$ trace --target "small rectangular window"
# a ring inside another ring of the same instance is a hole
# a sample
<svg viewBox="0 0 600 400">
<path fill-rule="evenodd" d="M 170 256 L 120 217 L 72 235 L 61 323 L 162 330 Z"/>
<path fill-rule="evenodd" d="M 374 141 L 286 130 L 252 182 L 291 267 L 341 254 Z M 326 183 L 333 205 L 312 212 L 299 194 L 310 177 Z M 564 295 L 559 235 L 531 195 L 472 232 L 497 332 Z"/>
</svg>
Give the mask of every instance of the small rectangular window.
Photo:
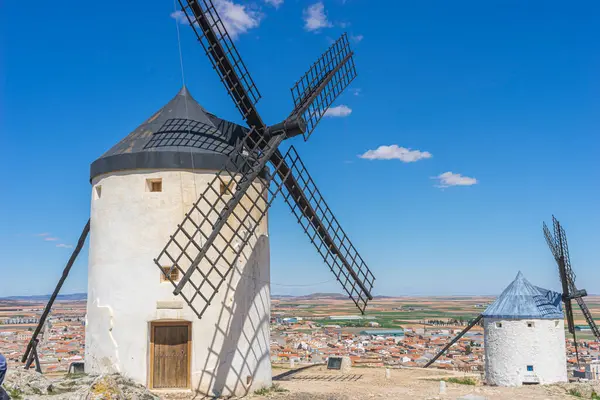
<svg viewBox="0 0 600 400">
<path fill-rule="evenodd" d="M 171 267 L 162 267 L 161 279 L 159 280 L 162 282 L 168 282 L 169 280 L 175 282 L 179 280 L 179 271 L 176 267 L 171 270 Z M 166 277 L 169 276 L 168 278 Z"/>
<path fill-rule="evenodd" d="M 534 370 L 534 369 L 533 365 L 527 365 L 527 371 L 529 372 L 533 372 Z"/>
<path fill-rule="evenodd" d="M 502 323 L 500 322 L 496 322 L 495 324 L 496 328 L 502 328 Z"/>
<path fill-rule="evenodd" d="M 101 199 L 102 189 L 101 185 L 97 185 L 96 184 L 94 193 L 95 195 L 95 199 Z"/>
<path fill-rule="evenodd" d="M 527 322 L 527 327 L 529 328 L 533 328 L 534 326 L 534 322 Z"/>
<path fill-rule="evenodd" d="M 152 192 L 162 192 L 162 179 L 158 178 L 159 179 L 147 179 L 147 191 Z"/>
</svg>

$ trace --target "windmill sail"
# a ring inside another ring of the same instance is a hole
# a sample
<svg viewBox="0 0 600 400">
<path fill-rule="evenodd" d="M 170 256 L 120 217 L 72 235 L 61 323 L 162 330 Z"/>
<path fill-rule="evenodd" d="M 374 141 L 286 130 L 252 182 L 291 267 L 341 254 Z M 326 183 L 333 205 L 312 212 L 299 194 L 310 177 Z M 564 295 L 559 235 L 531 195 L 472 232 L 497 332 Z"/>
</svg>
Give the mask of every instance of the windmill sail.
<svg viewBox="0 0 600 400">
<path fill-rule="evenodd" d="M 594 335 L 600 341 L 600 331 L 595 322 L 583 298 L 588 293 L 583 289 L 577 289 L 575 282 L 575 275 L 571 263 L 566 234 L 565 230 L 556 218 L 552 215 L 554 236 L 550 232 L 550 230 L 544 222 L 543 227 L 543 232 L 547 243 L 557 263 L 563 292 L 563 301 L 565 305 L 565 311 L 568 325 L 568 329 L 575 339 L 575 327 L 572 304 L 572 300 L 575 299 Z"/>
<path fill-rule="evenodd" d="M 284 198 L 306 234 L 346 292 L 353 301 L 360 311 L 364 313 L 368 300 L 372 299 L 371 291 L 375 280 L 374 276 L 338 222 L 325 201 L 311 176 L 295 150 L 291 148 L 286 158 L 292 166 L 289 178 L 291 184 L 286 186 Z M 300 197 L 300 193 L 308 194 L 309 198 Z M 279 177 L 280 180 L 285 181 L 286 177 Z"/>
<path fill-rule="evenodd" d="M 576 300 L 581 309 L 584 316 L 593 333 L 597 339 L 599 342 L 600 340 L 600 331 L 598 327 L 593 318 L 589 309 L 581 297 L 577 297 Z"/>
<path fill-rule="evenodd" d="M 343 34 L 311 67 L 298 81 L 291 89 L 295 107 L 292 115 L 301 115 L 306 124 L 307 128 L 304 134 L 305 140 L 311 135 L 319 121 L 334 101 L 353 80 L 357 76 L 353 58 L 353 53 L 350 48 L 347 35 Z"/>
<path fill-rule="evenodd" d="M 277 148 L 259 136 L 257 141 L 254 132 L 250 131 L 247 135 L 228 156 L 228 162 L 215 176 L 186 215 L 154 262 L 161 269 L 169 265 L 169 270 L 165 275 L 175 287 L 175 293 L 181 295 L 199 317 L 203 315 L 261 221 L 277 194 L 278 188 L 269 189 L 271 178 L 264 168 L 269 156 Z M 179 281 L 171 279 L 171 272 L 176 269 L 182 277 Z M 207 271 L 199 266 L 203 259 L 207 260 L 209 267 Z M 280 136 L 271 140 L 281 140 Z"/>
<path fill-rule="evenodd" d="M 260 95 L 211 0 L 179 0 L 185 14 L 234 103 L 250 127 L 248 134 L 228 157 L 228 161 L 186 215 L 155 262 L 162 270 L 168 264 L 170 270 L 178 269 L 184 276 L 175 286 L 174 294 L 181 294 L 190 306 L 199 298 L 202 306 L 192 307 L 200 318 L 209 305 L 278 192 L 284 190 L 286 194 L 285 198 L 302 227 L 342 286 L 360 310 L 364 312 L 368 300 L 372 299 L 373 275 L 344 232 L 328 207 L 293 147 L 284 155 L 277 149 L 283 140 L 301 133 L 308 137 L 332 103 L 356 76 L 352 52 L 345 34 L 326 51 L 292 89 L 294 108 L 283 122 L 267 127 L 255 107 Z M 181 121 L 176 121 L 151 143 L 153 147 L 166 146 L 184 141 L 188 143 L 205 143 L 207 139 L 196 139 L 191 132 L 182 132 Z M 189 126 L 207 138 L 211 130 L 202 126 Z M 234 190 L 217 192 L 216 187 L 227 186 L 230 181 Z M 200 266 L 202 260 L 207 260 L 209 268 L 206 272 Z"/>
<path fill-rule="evenodd" d="M 447 344 L 429 361 L 424 365 L 424 369 L 430 366 L 454 344 L 472 328 L 483 318 L 483 314 L 480 314 L 474 319 L 457 335 Z"/>
<path fill-rule="evenodd" d="M 220 79 L 223 83 L 234 103 L 249 126 L 264 130 L 264 125 L 257 112 L 255 106 L 261 96 L 255 84 L 223 23 L 212 0 L 178 0 L 180 5 L 200 43 L 204 49 Z"/>
</svg>

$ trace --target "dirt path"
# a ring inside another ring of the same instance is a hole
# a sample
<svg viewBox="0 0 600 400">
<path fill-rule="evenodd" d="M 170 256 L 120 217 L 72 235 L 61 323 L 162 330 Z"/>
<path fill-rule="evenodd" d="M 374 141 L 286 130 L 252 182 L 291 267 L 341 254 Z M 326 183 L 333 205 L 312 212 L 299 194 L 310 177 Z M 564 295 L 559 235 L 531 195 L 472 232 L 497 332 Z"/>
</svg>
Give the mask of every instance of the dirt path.
<svg viewBox="0 0 600 400">
<path fill-rule="evenodd" d="M 430 369 L 392 369 L 388 380 L 384 368 L 354 368 L 349 372 L 344 374 L 327 370 L 323 365 L 297 372 L 278 369 L 274 370 L 274 383 L 288 392 L 280 393 L 272 391 L 264 396 L 250 395 L 251 399 L 266 398 L 293 400 L 304 400 L 315 399 L 319 400 L 376 399 L 458 399 L 464 396 L 474 400 L 486 399 L 490 400 L 501 399 L 535 400 L 574 399 L 578 398 L 567 393 L 571 389 L 583 394 L 581 398 L 591 399 L 591 384 L 570 384 L 535 386 L 525 386 L 516 388 L 490 387 L 479 384 L 474 386 L 454 383 L 446 383 L 446 394 L 440 394 L 440 378 L 471 376 L 478 380 L 478 376 Z M 596 391 L 600 391 L 596 385 Z"/>
</svg>

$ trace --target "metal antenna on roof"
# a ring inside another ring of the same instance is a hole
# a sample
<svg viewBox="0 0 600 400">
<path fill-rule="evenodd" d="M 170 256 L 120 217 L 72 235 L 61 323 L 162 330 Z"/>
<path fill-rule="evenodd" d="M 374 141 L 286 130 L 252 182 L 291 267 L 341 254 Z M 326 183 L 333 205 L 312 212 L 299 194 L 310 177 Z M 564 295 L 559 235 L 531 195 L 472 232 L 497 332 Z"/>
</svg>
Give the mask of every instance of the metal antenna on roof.
<svg viewBox="0 0 600 400">
<path fill-rule="evenodd" d="M 179 21 L 174 17 L 177 33 L 178 49 L 180 66 L 183 92 L 185 108 L 186 118 L 187 123 L 186 123 L 188 135 L 191 135 L 191 126 L 189 116 L 188 99 L 189 95 L 186 84 L 182 51 L 180 30 L 179 25 Z M 192 173 L 195 173 L 194 159 L 192 149 L 190 146 L 189 151 Z M 194 195 L 196 198 L 198 195 L 197 190 L 196 179 L 195 175 L 193 175 Z M 173 0 L 174 9 L 174 13 L 177 13 L 179 11 L 177 7 L 177 0 Z M 183 185 L 183 181 L 180 174 L 180 183 L 182 187 Z M 182 194 L 183 192 L 183 187 L 182 188 Z M 196 221 L 199 223 L 201 221 Z M 182 200 L 183 203 L 183 197 Z"/>
<path fill-rule="evenodd" d="M 587 295 L 587 291 L 583 288 L 578 290 L 575 284 L 575 274 L 571 266 L 566 234 L 560 222 L 552 215 L 554 236 L 550 231 L 547 225 L 543 222 L 543 232 L 547 243 L 558 266 L 562 289 L 562 299 L 565 306 L 565 313 L 567 320 L 568 330 L 573 336 L 576 354 L 577 363 L 579 367 L 579 360 L 576 333 L 576 329 L 573 316 L 572 299 L 576 300 L 588 324 L 597 340 L 600 341 L 600 331 L 583 299 Z"/>
<path fill-rule="evenodd" d="M 174 17 L 176 27 L 178 44 L 179 59 L 180 63 L 180 67 L 182 79 L 182 85 L 184 88 L 186 87 L 184 70 L 182 52 L 181 41 L 179 25 L 179 21 L 175 18 Z M 177 8 L 177 0 L 174 0 L 174 11 L 176 14 L 179 10 Z M 186 106 L 187 108 L 187 103 Z"/>
</svg>

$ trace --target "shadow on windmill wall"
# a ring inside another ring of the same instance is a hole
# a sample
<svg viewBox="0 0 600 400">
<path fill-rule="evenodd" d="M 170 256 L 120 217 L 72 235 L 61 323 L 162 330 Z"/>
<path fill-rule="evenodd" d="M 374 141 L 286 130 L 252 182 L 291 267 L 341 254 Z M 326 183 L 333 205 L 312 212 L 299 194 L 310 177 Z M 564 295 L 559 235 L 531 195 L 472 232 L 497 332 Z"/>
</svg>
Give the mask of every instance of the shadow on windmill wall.
<svg viewBox="0 0 600 400">
<path fill-rule="evenodd" d="M 222 290 L 224 295 L 222 303 L 213 305 L 220 308 L 215 323 L 215 331 L 211 340 L 197 345 L 208 346 L 208 356 L 202 365 L 197 365 L 193 368 L 200 374 L 196 390 L 199 394 L 209 396 L 243 396 L 255 390 L 271 385 L 271 378 L 269 326 L 270 319 L 269 256 L 269 245 L 268 238 L 262 234 L 258 239 L 244 267 L 236 267 L 227 278 L 226 286 Z M 266 265 L 261 265 L 267 260 Z"/>
</svg>

